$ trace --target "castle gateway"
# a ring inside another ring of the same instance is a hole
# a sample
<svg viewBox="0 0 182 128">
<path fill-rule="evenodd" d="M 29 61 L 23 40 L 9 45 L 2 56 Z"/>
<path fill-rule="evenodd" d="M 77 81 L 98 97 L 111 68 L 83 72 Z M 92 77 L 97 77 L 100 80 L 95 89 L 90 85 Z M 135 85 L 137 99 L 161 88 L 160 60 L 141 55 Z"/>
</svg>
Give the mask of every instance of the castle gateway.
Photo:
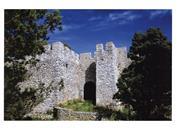
<svg viewBox="0 0 182 128">
<path fill-rule="evenodd" d="M 111 42 L 106 43 L 105 47 L 101 44 L 96 44 L 96 50 L 93 57 L 90 53 L 85 53 L 77 54 L 67 46 L 60 42 L 55 42 L 55 43 L 45 46 L 45 52 L 42 54 L 36 57 L 39 61 L 35 66 L 29 65 L 26 66 L 27 70 L 28 70 L 27 75 L 29 75 L 26 81 L 19 83 L 19 87 L 22 92 L 26 89 L 32 88 L 37 90 L 37 96 L 43 95 L 44 100 L 35 107 L 32 112 L 43 113 L 52 108 L 58 103 L 74 99 L 90 100 L 93 104 L 101 106 L 106 106 L 114 103 L 113 96 L 117 91 L 117 87 L 116 84 L 120 74 L 123 70 L 126 67 L 130 64 L 131 60 L 127 58 L 127 51 L 125 47 L 120 48 L 116 48 L 114 44 Z M 29 57 L 26 58 L 29 59 Z"/>
</svg>

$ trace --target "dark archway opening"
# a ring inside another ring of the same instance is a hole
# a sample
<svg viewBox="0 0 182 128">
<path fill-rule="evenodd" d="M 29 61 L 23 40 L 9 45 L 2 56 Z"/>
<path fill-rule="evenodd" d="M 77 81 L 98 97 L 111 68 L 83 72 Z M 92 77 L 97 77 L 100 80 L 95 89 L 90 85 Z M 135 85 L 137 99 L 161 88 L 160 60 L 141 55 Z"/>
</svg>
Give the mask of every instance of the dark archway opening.
<svg viewBox="0 0 182 128">
<path fill-rule="evenodd" d="M 96 102 L 96 86 L 94 82 L 87 82 L 84 86 L 84 100 L 86 100 L 91 101 L 95 106 Z"/>
</svg>

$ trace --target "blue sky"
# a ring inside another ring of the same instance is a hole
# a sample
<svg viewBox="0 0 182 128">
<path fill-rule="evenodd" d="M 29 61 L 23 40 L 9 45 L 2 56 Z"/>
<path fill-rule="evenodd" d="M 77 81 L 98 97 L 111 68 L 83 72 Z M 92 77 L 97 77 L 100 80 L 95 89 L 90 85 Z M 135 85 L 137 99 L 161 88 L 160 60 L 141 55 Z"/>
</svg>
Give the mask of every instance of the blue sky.
<svg viewBox="0 0 182 128">
<path fill-rule="evenodd" d="M 95 45 L 98 43 L 105 43 L 109 41 L 113 41 L 117 47 L 126 46 L 128 49 L 131 44 L 131 40 L 135 32 L 145 32 L 148 28 L 153 27 L 159 27 L 168 39 L 170 42 L 172 39 L 172 10 L 62 10 L 61 13 L 62 19 L 62 23 L 63 31 L 55 30 L 53 34 L 49 33 L 50 40 L 49 38 L 49 43 L 52 43 L 56 41 L 61 41 L 65 42 L 70 46 L 78 53 L 87 52 L 95 52 Z"/>
</svg>

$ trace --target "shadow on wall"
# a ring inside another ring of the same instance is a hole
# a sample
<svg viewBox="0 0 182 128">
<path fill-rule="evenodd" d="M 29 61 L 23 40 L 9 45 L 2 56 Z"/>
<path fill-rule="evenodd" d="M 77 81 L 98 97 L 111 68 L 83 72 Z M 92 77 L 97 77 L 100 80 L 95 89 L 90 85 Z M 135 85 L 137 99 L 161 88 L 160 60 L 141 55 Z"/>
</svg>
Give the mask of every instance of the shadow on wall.
<svg viewBox="0 0 182 128">
<path fill-rule="evenodd" d="M 84 86 L 84 100 L 87 100 L 92 102 L 92 104 L 96 105 L 96 86 L 94 82 L 88 81 L 90 82 L 86 82 L 86 84 Z"/>
<path fill-rule="evenodd" d="M 93 63 L 91 63 L 89 67 L 87 69 L 85 73 L 86 73 L 85 77 L 86 82 L 84 86 L 84 100 L 88 100 L 91 101 L 95 106 L 96 104 L 96 65 L 94 61 Z"/>
<path fill-rule="evenodd" d="M 92 63 L 91 63 L 89 67 L 87 69 L 85 73 L 86 73 L 85 78 L 86 82 L 91 81 L 96 82 L 96 63 L 94 62 Z"/>
</svg>

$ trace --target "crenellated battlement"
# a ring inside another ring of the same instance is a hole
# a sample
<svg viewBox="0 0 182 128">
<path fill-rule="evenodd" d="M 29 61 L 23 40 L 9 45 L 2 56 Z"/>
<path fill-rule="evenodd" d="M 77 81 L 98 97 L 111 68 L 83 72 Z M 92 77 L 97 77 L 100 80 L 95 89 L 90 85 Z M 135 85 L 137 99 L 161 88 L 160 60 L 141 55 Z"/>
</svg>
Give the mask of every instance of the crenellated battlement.
<svg viewBox="0 0 182 128">
<path fill-rule="evenodd" d="M 111 42 L 107 42 L 105 45 L 105 48 L 103 44 L 97 44 L 96 47 L 96 52 L 110 51 L 112 51 L 116 48 L 113 42 L 109 41 Z"/>
<path fill-rule="evenodd" d="M 47 55 L 51 55 L 51 57 L 56 58 L 66 58 L 71 59 L 76 61 L 74 62 L 79 62 L 79 54 L 74 51 L 66 45 L 64 43 L 60 42 L 54 42 L 54 43 L 46 45 L 45 47 L 44 45 L 45 51 L 45 53 L 44 53 L 40 56 L 45 57 Z"/>
<path fill-rule="evenodd" d="M 103 44 L 97 44 L 96 47 L 96 52 L 103 52 L 104 51 Z"/>
<path fill-rule="evenodd" d="M 95 55 L 96 53 L 96 58 L 98 58 L 102 56 L 102 57 L 105 56 L 107 57 L 109 55 L 110 56 L 111 55 L 115 55 L 117 51 L 118 47 L 117 49 L 112 41 L 109 42 L 108 41 L 105 45 L 105 46 L 102 44 L 97 44 L 96 46 L 96 50 Z"/>
<path fill-rule="evenodd" d="M 127 51 L 126 47 L 116 48 L 113 42 L 112 41 L 105 43 L 105 47 L 103 44 L 96 44 L 96 50 L 94 54 L 94 56 L 93 57 L 91 52 L 85 53 L 81 53 L 79 54 L 77 53 L 66 45 L 64 43 L 60 42 L 56 42 L 45 46 L 45 53 L 53 53 L 55 54 L 51 57 L 61 57 L 59 56 L 65 57 L 70 56 L 68 57 L 74 59 L 78 62 L 84 62 L 92 60 L 95 60 L 96 62 L 96 59 L 101 57 L 102 59 L 106 59 L 108 55 L 112 55 L 120 57 L 127 57 Z"/>
<path fill-rule="evenodd" d="M 115 47 L 114 43 L 110 41 L 111 42 L 107 42 L 105 46 L 105 50 L 107 51 L 111 51 L 115 50 L 116 47 Z"/>
<path fill-rule="evenodd" d="M 64 44 L 61 42 L 57 42 L 50 44 L 51 46 L 51 50 L 59 50 L 57 51 L 65 50 Z"/>
</svg>

